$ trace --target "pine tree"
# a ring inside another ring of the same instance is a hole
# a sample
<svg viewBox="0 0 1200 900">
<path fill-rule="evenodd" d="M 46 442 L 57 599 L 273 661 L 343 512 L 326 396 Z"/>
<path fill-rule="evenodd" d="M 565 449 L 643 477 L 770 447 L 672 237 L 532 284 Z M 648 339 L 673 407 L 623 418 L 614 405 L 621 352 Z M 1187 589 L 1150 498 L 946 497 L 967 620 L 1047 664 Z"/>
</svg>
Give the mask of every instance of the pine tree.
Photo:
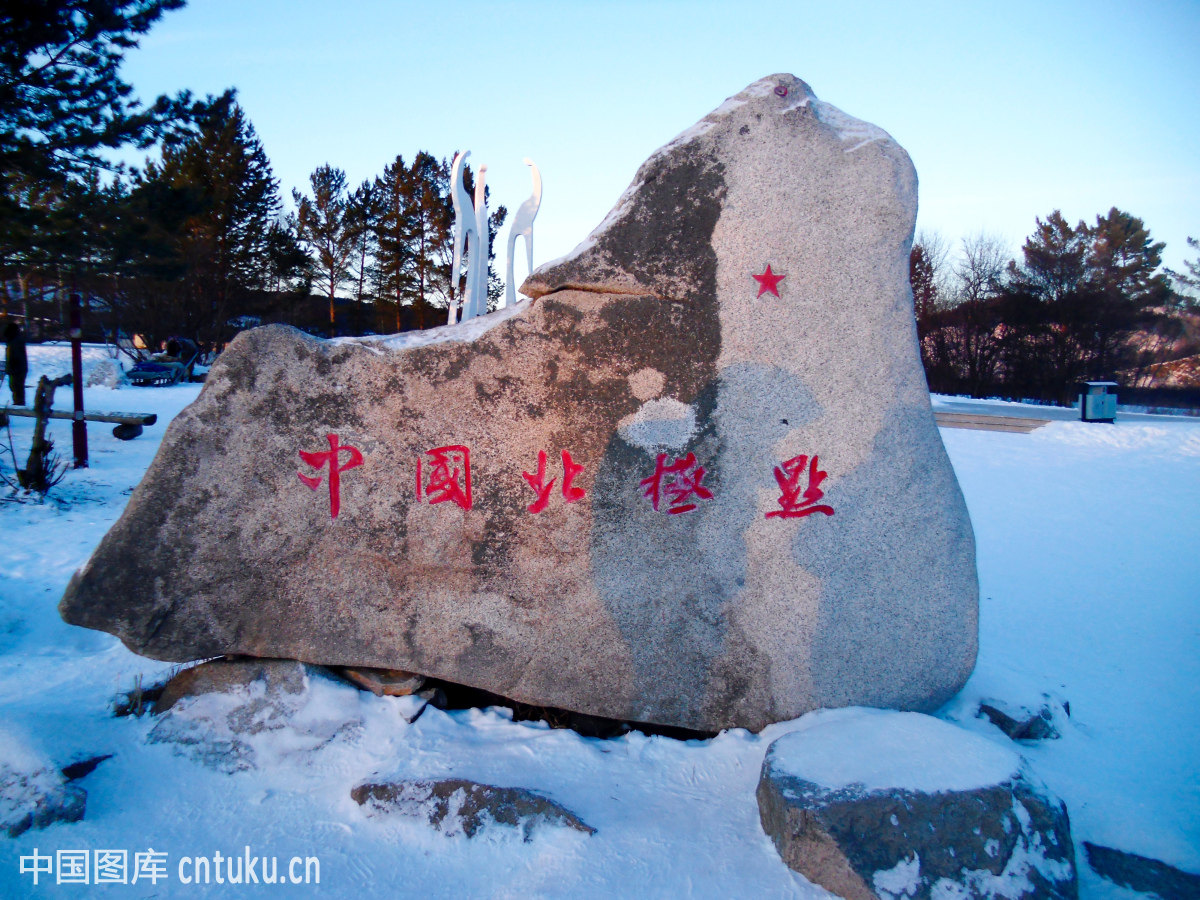
<svg viewBox="0 0 1200 900">
<path fill-rule="evenodd" d="M 1122 369 L 1148 365 L 1177 329 L 1168 309 L 1173 296 L 1165 274 L 1158 272 L 1163 244 L 1154 243 L 1141 220 L 1114 208 L 1090 226 L 1081 221 L 1072 228 L 1057 209 L 1045 220 L 1037 219 L 1037 228 L 1024 244 L 1022 266 L 1013 266 L 1002 311 L 1005 334 L 1004 352 L 1008 383 L 1019 393 L 1065 402 L 1074 396 L 1076 382 L 1095 377 L 1114 378 Z M 1142 331 L 1152 337 L 1135 348 L 1130 338 Z"/>
<path fill-rule="evenodd" d="M 373 301 L 373 285 L 375 281 L 377 243 L 376 232 L 379 216 L 379 204 L 375 183 L 366 179 L 349 197 L 349 211 L 351 226 L 354 236 L 354 246 L 351 261 L 350 277 L 354 285 L 355 306 L 356 316 L 360 321 L 359 331 L 363 330 L 361 326 L 361 316 Z"/>
<path fill-rule="evenodd" d="M 312 260 L 301 245 L 297 218 L 293 213 L 277 218 L 270 230 L 267 243 L 267 254 L 270 282 L 269 288 L 277 294 L 293 289 L 299 284 L 306 296 L 310 293 L 313 279 Z"/>
<path fill-rule="evenodd" d="M 376 183 L 375 190 L 380 202 L 380 214 L 377 224 L 378 253 L 384 291 L 390 301 L 396 303 L 396 328 L 402 328 L 401 307 L 410 307 L 413 327 L 420 329 L 443 323 L 434 313 L 436 308 L 446 309 L 451 295 L 449 281 L 452 253 L 452 209 L 449 198 L 449 164 L 421 150 L 408 167 L 400 155 Z"/>
<path fill-rule="evenodd" d="M 1142 220 L 1114 207 L 1106 216 L 1098 216 L 1095 227 L 1089 230 L 1091 245 L 1088 259 L 1089 275 L 1094 284 L 1101 289 L 1127 299 L 1139 307 L 1163 301 L 1169 287 L 1165 275 L 1158 272 L 1165 243 L 1153 242 Z"/>
<path fill-rule="evenodd" d="M 375 182 L 374 192 L 378 206 L 375 231 L 377 245 L 378 297 L 390 305 L 394 304 L 394 319 L 396 332 L 403 330 L 401 311 L 412 291 L 414 264 L 412 253 L 411 238 L 414 228 L 411 211 L 408 204 L 408 168 L 399 154 Z"/>
<path fill-rule="evenodd" d="M 318 167 L 309 177 L 313 194 L 311 198 L 292 191 L 297 207 L 297 220 L 299 237 L 315 255 L 317 270 L 320 274 L 320 283 L 329 300 L 329 336 L 336 336 L 335 300 L 337 291 L 349 277 L 349 263 L 356 244 L 355 224 L 347 193 L 345 172 L 327 164 Z"/>
<path fill-rule="evenodd" d="M 1198 253 L 1197 258 L 1193 260 L 1185 260 L 1184 265 L 1187 273 L 1179 273 L 1166 268 L 1167 274 L 1176 286 L 1177 298 L 1182 308 L 1189 311 L 1196 311 L 1200 306 L 1200 241 L 1193 237 L 1188 236 L 1187 241 L 1188 246 Z"/>
<path fill-rule="evenodd" d="M 1154 318 L 1156 309 L 1165 309 L 1172 295 L 1166 274 L 1158 271 L 1165 243 L 1154 243 L 1142 220 L 1113 207 L 1106 216 L 1098 216 L 1095 227 L 1087 230 L 1090 241 L 1087 278 L 1094 304 L 1087 328 L 1080 336 L 1080 342 L 1091 354 L 1094 374 L 1110 378 L 1125 361 L 1124 345 L 1130 334 Z"/>
<path fill-rule="evenodd" d="M 109 211 L 105 225 L 105 285 L 94 292 L 101 300 L 100 319 L 105 333 L 143 334 L 151 347 L 175 334 L 187 333 L 178 300 L 181 282 L 188 272 L 181 250 L 186 221 L 200 211 L 198 194 L 141 173 L 128 185 L 118 180 L 111 184 L 106 195 Z"/>
<path fill-rule="evenodd" d="M 452 206 L 449 200 L 449 167 L 445 160 L 439 161 L 429 153 L 420 151 L 406 174 L 406 202 L 409 208 L 411 258 L 414 270 L 411 303 L 414 308 L 415 326 L 420 329 L 436 324 L 432 320 L 434 307 L 448 307 L 450 260 L 446 260 L 445 248 L 452 245 Z"/>
<path fill-rule="evenodd" d="M 924 247 L 919 243 L 914 243 L 910 255 L 910 284 L 913 292 L 914 310 L 918 320 L 929 316 L 936 310 L 938 303 L 938 291 L 933 263 Z"/>
<path fill-rule="evenodd" d="M 1036 228 L 1034 234 L 1027 238 L 1023 247 L 1024 265 L 1020 274 L 1036 293 L 1052 301 L 1058 301 L 1079 289 L 1085 275 L 1089 241 L 1087 226 L 1081 222 L 1074 227 L 1070 226 L 1057 209 L 1044 220 L 1035 218 Z"/>
<path fill-rule="evenodd" d="M 910 277 L 919 348 L 928 383 L 933 390 L 951 389 L 954 382 L 952 361 L 943 320 L 946 245 L 938 235 L 921 233 L 916 236 L 910 254 Z"/>
<path fill-rule="evenodd" d="M 1012 264 L 1002 310 L 1005 333 L 1003 350 L 1009 385 L 1022 394 L 1065 403 L 1071 396 L 1076 382 L 1086 377 L 1088 365 L 1080 341 L 1094 313 L 1095 300 L 1088 282 L 1088 258 L 1091 238 L 1087 225 L 1081 221 L 1072 227 L 1057 209 L 1043 220 L 1037 217 L 1034 233 L 1026 239 L 1022 249 L 1023 265 Z"/>
<path fill-rule="evenodd" d="M 489 241 L 488 268 L 488 310 L 493 311 L 498 308 L 498 302 L 503 295 L 505 286 L 495 266 L 495 261 L 499 235 L 502 227 L 507 217 L 507 208 L 501 204 L 488 217 Z"/>
<path fill-rule="evenodd" d="M 126 51 L 138 47 L 138 41 L 166 11 L 181 8 L 185 0 L 43 0 L 6 4 L 0 12 L 0 165 L 5 173 L 20 172 L 39 180 L 50 180 L 107 165 L 101 150 L 132 144 L 145 147 L 189 105 L 187 94 L 173 100 L 161 97 L 147 109 L 132 97 L 132 88 L 120 78 L 119 69 Z"/>
<path fill-rule="evenodd" d="M 201 123 L 199 134 L 179 147 L 165 149 L 161 163 L 147 166 L 145 182 L 160 182 L 185 198 L 194 211 L 183 223 L 177 238 L 177 250 L 185 271 L 177 301 L 179 318 L 188 337 L 220 343 L 226 337 L 226 321 L 235 305 L 244 302 L 249 294 L 269 286 L 272 276 L 270 241 L 280 208 L 277 183 L 267 157 L 252 126 L 230 92 L 212 102 Z"/>
<path fill-rule="evenodd" d="M 0 10 L 0 274 L 4 279 L 55 278 L 54 272 L 34 272 L 48 240 L 81 246 L 86 219 L 54 217 L 54 199 L 85 180 L 88 172 L 117 168 L 103 155 L 106 150 L 131 145 L 143 148 L 186 123 L 195 109 L 186 93 L 172 99 L 161 97 L 148 108 L 139 103 L 119 74 L 124 56 L 165 12 L 183 6 L 183 0 L 44 0 L 5 4 Z"/>
</svg>

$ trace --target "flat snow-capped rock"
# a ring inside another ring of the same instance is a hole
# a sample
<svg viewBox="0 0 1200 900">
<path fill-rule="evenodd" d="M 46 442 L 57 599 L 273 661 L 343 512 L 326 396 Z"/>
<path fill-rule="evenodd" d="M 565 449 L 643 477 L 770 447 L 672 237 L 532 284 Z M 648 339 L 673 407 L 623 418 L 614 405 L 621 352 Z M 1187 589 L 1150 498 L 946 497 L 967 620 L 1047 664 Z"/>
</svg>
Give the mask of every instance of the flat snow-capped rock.
<svg viewBox="0 0 1200 900">
<path fill-rule="evenodd" d="M 1010 749 L 938 719 L 916 713 L 851 708 L 811 713 L 802 720 L 800 729 L 773 741 L 765 758 L 757 792 L 761 822 L 786 864 L 813 882 L 848 900 L 963 897 L 1072 898 L 1077 896 L 1074 850 L 1065 806 L 1024 774 L 1021 757 Z"/>
</svg>

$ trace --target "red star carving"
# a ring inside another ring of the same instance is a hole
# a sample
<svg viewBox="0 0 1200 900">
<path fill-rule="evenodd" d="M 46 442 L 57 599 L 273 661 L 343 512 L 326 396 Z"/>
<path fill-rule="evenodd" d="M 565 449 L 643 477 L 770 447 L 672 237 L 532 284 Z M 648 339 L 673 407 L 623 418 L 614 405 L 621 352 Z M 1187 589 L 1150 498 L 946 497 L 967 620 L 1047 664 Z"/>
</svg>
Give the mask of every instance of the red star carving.
<svg viewBox="0 0 1200 900">
<path fill-rule="evenodd" d="M 768 292 L 779 298 L 778 285 L 786 276 L 773 273 L 770 265 L 768 264 L 765 271 L 762 275 L 751 275 L 759 284 L 760 288 L 757 297 L 761 297 L 764 293 Z"/>
</svg>

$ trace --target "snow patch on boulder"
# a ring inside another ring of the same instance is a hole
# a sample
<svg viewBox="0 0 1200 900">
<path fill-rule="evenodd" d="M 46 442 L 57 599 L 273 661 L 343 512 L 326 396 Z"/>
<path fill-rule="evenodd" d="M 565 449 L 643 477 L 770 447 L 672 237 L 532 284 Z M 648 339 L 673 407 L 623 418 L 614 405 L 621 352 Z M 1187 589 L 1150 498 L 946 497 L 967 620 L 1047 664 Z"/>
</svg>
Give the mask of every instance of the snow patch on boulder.
<svg viewBox="0 0 1200 900">
<path fill-rule="evenodd" d="M 864 708 L 814 711 L 802 719 L 798 730 L 778 740 L 771 747 L 775 769 L 834 790 L 856 786 L 868 791 L 895 789 L 929 792 L 969 790 L 1004 783 L 1019 773 L 1022 759 L 1016 752 L 941 720 L 926 715 Z"/>
<path fill-rule="evenodd" d="M 695 407 L 669 397 L 647 401 L 634 413 L 620 420 L 618 427 L 619 434 L 626 442 L 654 453 L 666 450 L 682 450 L 696 433 L 697 421 Z"/>
<path fill-rule="evenodd" d="M 830 103 L 814 99 L 812 106 L 820 121 L 832 127 L 843 142 L 853 145 L 843 151 L 847 153 L 854 152 L 867 144 L 877 141 L 890 142 L 894 139 L 881 128 L 848 115 Z"/>
<path fill-rule="evenodd" d="M 499 324 L 517 315 L 525 308 L 524 304 L 518 303 L 454 325 L 447 325 L 386 335 L 332 338 L 328 343 L 357 345 L 378 353 L 386 351 L 399 351 L 446 342 L 472 343 Z"/>
<path fill-rule="evenodd" d="M 889 898 L 910 897 L 915 895 L 920 885 L 920 857 L 915 853 L 910 857 L 903 859 L 890 869 L 876 871 L 873 876 L 873 885 L 876 892 L 880 897 Z"/>
</svg>

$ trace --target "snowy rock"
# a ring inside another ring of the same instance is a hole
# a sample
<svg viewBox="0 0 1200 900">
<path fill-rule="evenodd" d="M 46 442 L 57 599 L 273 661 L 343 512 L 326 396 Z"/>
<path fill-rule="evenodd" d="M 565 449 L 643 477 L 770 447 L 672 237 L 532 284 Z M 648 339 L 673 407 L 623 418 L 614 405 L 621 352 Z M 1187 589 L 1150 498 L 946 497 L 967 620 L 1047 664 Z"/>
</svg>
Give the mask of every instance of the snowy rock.
<svg viewBox="0 0 1200 900">
<path fill-rule="evenodd" d="M 980 703 L 978 716 L 986 718 L 1013 740 L 1035 740 L 1058 739 L 1061 735 L 1057 722 L 1065 721 L 1069 716 L 1069 705 L 1046 694 L 1039 708 L 1012 707 L 1000 701 L 991 700 Z"/>
<path fill-rule="evenodd" d="M 154 714 L 163 714 L 185 698 L 192 698 L 211 693 L 224 693 L 252 687 L 260 683 L 263 688 L 261 706 L 270 703 L 286 702 L 284 696 L 302 694 L 306 686 L 306 668 L 303 664 L 290 660 L 245 659 L 241 660 L 215 660 L 181 670 L 169 679 L 154 704 Z"/>
<path fill-rule="evenodd" d="M 119 521 L 69 587 L 60 608 L 66 621 L 112 632 L 139 654 L 176 661 L 227 654 L 290 658 L 328 665 L 398 669 L 475 687 L 527 704 L 703 731 L 761 727 L 818 708 L 856 704 L 932 711 L 959 690 L 975 664 L 978 590 L 971 523 L 934 421 L 917 350 L 907 267 L 916 209 L 916 176 L 907 154 L 885 133 L 816 100 L 805 82 L 779 74 L 756 82 L 647 160 L 606 221 L 569 257 L 535 271 L 521 291 L 537 298 L 457 326 L 392 337 L 322 341 L 278 325 L 242 332 L 214 365 L 198 400 L 172 422 L 158 455 Z"/>
<path fill-rule="evenodd" d="M 1142 893 L 1155 895 L 1164 900 L 1192 900 L 1200 896 L 1200 875 L 1182 871 L 1163 862 L 1127 852 L 1090 843 L 1085 841 L 1084 846 L 1089 864 L 1096 873 L 1117 884 Z"/>
<path fill-rule="evenodd" d="M 96 756 L 86 757 L 63 767 L 60 772 L 69 783 L 86 777 L 96 770 L 105 761 L 112 758 L 113 754 L 101 754 Z"/>
<path fill-rule="evenodd" d="M 773 742 L 765 758 L 757 792 L 761 822 L 786 864 L 809 880 L 848 900 L 948 897 L 1073 898 L 1077 896 L 1074 850 L 1065 807 L 1023 775 L 1018 754 L 948 723 L 924 715 L 863 709 L 814 712 L 802 720 L 802 728 Z"/>
<path fill-rule="evenodd" d="M 87 792 L 79 786 L 67 783 L 63 775 L 53 764 L 11 733 L 0 729 L 0 833 L 14 838 L 33 828 L 41 829 L 57 822 L 74 822 L 84 818 Z"/>
<path fill-rule="evenodd" d="M 361 720 L 356 711 L 358 692 L 349 686 L 337 684 L 301 663 L 278 660 L 212 661 L 178 673 L 166 686 L 154 709 L 161 717 L 148 736 L 149 743 L 171 743 L 181 753 L 213 769 L 229 773 L 263 767 L 283 758 L 316 750 L 343 733 L 357 729 Z"/>
<path fill-rule="evenodd" d="M 569 810 L 547 797 L 524 788 L 500 787 L 458 779 L 444 779 L 433 781 L 420 780 L 361 784 L 352 789 L 351 797 L 366 809 L 369 815 L 396 814 L 422 819 L 447 836 L 464 835 L 469 838 L 490 826 L 508 826 L 520 829 L 524 841 L 529 842 L 536 825 L 567 827 L 591 835 L 596 831 Z"/>
</svg>

